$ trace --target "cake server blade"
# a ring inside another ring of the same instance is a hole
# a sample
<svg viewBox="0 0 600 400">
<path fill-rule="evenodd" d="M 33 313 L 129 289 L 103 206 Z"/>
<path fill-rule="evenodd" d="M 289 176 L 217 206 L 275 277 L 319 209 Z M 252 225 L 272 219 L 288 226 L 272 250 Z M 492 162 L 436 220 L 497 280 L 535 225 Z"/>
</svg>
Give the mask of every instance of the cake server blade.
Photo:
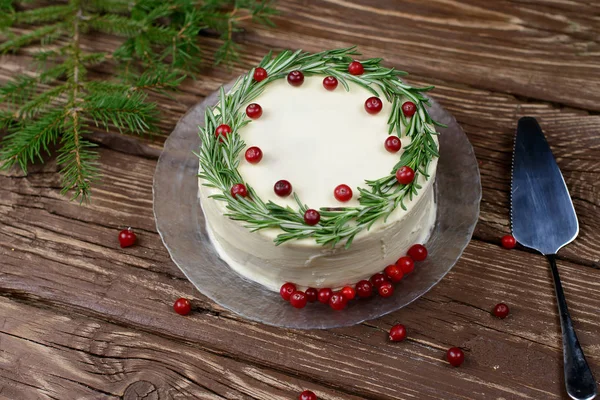
<svg viewBox="0 0 600 400">
<path fill-rule="evenodd" d="M 535 118 L 526 117 L 519 119 L 514 148 L 511 193 L 511 219 L 513 235 L 520 244 L 538 251 L 545 255 L 550 262 L 560 317 L 563 347 L 565 384 L 567 392 L 572 399 L 581 400 L 593 399 L 597 394 L 597 388 L 595 380 L 585 358 L 572 324 L 559 275 L 555 255 L 558 250 L 575 239 L 579 230 L 576 214 L 565 182 L 544 135 Z"/>
</svg>

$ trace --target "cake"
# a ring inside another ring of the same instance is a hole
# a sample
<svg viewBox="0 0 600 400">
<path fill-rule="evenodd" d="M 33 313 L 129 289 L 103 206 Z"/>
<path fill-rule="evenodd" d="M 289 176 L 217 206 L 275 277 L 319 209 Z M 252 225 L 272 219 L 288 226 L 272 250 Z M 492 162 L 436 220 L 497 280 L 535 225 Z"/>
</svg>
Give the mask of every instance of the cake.
<svg viewBox="0 0 600 400">
<path fill-rule="evenodd" d="M 381 66 L 381 59 L 354 60 L 358 53 L 352 48 L 315 53 L 284 51 L 277 56 L 267 55 L 260 65 L 238 79 L 228 94 L 222 88 L 219 103 L 206 111 L 204 126 L 199 129 L 202 142 L 199 152 L 199 196 L 209 235 L 221 258 L 239 274 L 276 292 L 286 283 L 292 283 L 297 290 L 326 288 L 335 290 L 370 278 L 405 255 L 413 245 L 426 243 L 434 225 L 436 216 L 434 189 L 438 152 L 438 140 L 433 121 L 427 111 L 428 99 L 421 93 L 431 88 L 416 89 L 400 80 L 403 72 Z"/>
</svg>

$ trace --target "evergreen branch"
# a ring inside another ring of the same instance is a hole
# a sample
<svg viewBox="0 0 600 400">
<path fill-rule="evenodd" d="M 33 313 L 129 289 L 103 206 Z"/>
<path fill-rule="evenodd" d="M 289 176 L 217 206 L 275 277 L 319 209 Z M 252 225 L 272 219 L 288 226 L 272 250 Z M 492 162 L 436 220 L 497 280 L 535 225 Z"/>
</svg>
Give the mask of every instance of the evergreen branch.
<svg viewBox="0 0 600 400">
<path fill-rule="evenodd" d="M 140 134 L 148 132 L 156 131 L 154 124 L 156 121 L 156 107 L 154 103 L 150 103 L 146 101 L 147 95 L 142 92 L 131 92 L 127 94 L 113 92 L 109 94 L 105 92 L 91 95 L 85 98 L 83 109 L 86 115 L 93 119 L 96 126 L 102 126 L 108 130 L 110 123 L 122 132 L 125 127 L 128 131 Z"/>
<path fill-rule="evenodd" d="M 65 5 L 50 6 L 18 12 L 13 15 L 13 23 L 30 24 L 35 24 L 45 22 L 53 22 L 62 21 L 74 12 L 73 7 L 69 4 Z"/>
<path fill-rule="evenodd" d="M 13 38 L 6 41 L 0 45 L 0 53 L 14 52 L 23 47 L 38 41 L 41 41 L 45 38 L 60 32 L 64 29 L 64 24 L 60 23 L 56 23 L 56 24 L 40 27 L 28 33 Z"/>
</svg>

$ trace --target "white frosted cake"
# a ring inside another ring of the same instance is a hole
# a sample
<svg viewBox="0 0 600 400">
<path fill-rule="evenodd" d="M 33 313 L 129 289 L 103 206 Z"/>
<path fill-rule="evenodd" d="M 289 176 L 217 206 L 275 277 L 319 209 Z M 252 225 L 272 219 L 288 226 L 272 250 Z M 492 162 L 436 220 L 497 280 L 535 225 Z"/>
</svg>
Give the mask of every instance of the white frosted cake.
<svg viewBox="0 0 600 400">
<path fill-rule="evenodd" d="M 275 290 L 290 282 L 300 288 L 340 288 L 369 278 L 404 256 L 412 245 L 426 242 L 435 222 L 436 210 L 434 194 L 438 142 L 433 123 L 424 106 L 426 98 L 418 91 L 399 80 L 400 72 L 379 66 L 379 59 L 353 62 L 353 49 L 341 49 L 317 54 L 285 52 L 278 57 L 267 56 L 260 66 L 241 78 L 227 95 L 223 93 L 219 104 L 207 112 L 205 126 L 201 131 L 203 142 L 200 150 L 199 195 L 209 234 L 222 259 L 243 277 Z"/>
</svg>

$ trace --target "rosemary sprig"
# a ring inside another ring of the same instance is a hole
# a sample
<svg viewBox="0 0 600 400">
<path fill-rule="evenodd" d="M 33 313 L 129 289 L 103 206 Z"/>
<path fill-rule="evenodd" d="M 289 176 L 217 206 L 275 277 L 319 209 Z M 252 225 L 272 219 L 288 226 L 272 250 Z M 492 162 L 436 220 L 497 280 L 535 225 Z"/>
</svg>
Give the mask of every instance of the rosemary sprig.
<svg viewBox="0 0 600 400">
<path fill-rule="evenodd" d="M 199 174 L 206 186 L 218 189 L 219 193 L 210 197 L 227 203 L 227 217 L 240 221 L 252 231 L 270 228 L 279 228 L 282 232 L 275 239 L 276 245 L 292 240 L 312 237 L 320 244 L 334 246 L 343 241 L 348 248 L 356 235 L 381 218 L 385 219 L 399 206 L 406 210 L 404 201 L 417 195 L 421 187 L 418 183 L 419 174 L 429 178 L 427 173 L 430 162 L 439 155 L 437 145 L 433 137 L 437 134 L 433 125 L 444 126 L 432 120 L 425 106 L 430 103 L 422 93 L 433 87 L 415 88 L 404 83 L 400 78 L 405 72 L 381 66 L 381 59 L 375 58 L 362 61 L 366 73 L 359 76 L 348 74 L 347 65 L 359 54 L 353 46 L 311 54 L 300 50 L 294 52 L 287 50 L 274 57 L 272 53 L 267 54 L 258 66 L 267 69 L 268 78 L 260 82 L 253 81 L 253 70 L 238 79 L 228 95 L 221 88 L 219 105 L 206 109 L 204 126 L 199 129 L 202 142 L 198 155 L 201 168 Z M 345 89 L 349 90 L 348 82 L 356 83 L 378 97 L 378 88 L 392 104 L 392 111 L 388 121 L 390 134 L 395 133 L 401 137 L 403 127 L 411 141 L 390 173 L 379 179 L 365 181 L 367 188 L 359 188 L 359 207 L 320 208 L 321 221 L 312 227 L 304 223 L 303 214 L 308 207 L 293 193 L 299 208 L 283 207 L 270 201 L 265 203 L 250 186 L 246 185 L 250 194 L 249 198 L 233 198 L 229 190 L 234 184 L 244 182 L 238 171 L 240 154 L 246 146 L 238 131 L 250 121 L 240 108 L 259 96 L 270 82 L 283 78 L 293 70 L 300 70 L 307 76 L 314 75 L 335 76 Z M 408 185 L 399 185 L 394 174 L 401 166 L 410 166 L 415 172 L 415 179 Z M 214 134 L 216 127 L 223 123 L 230 124 L 232 131 L 221 144 Z M 417 112 L 410 118 L 405 117 L 400 108 L 404 100 L 411 100 L 417 107 Z"/>
</svg>

